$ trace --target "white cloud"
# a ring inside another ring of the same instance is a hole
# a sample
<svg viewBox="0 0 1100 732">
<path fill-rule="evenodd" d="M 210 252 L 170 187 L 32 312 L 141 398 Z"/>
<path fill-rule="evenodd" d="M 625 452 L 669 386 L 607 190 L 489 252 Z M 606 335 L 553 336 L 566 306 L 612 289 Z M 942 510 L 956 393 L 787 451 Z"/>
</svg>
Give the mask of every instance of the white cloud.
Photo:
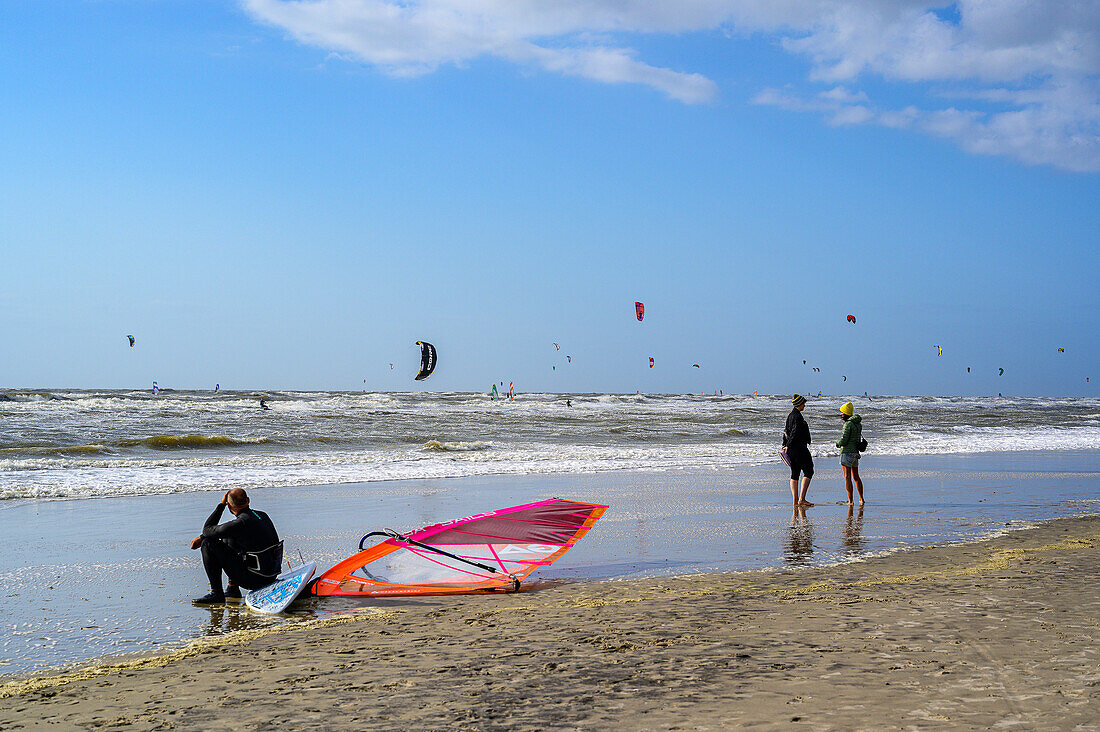
<svg viewBox="0 0 1100 732">
<path fill-rule="evenodd" d="M 646 63 L 628 44 L 632 36 L 723 31 L 736 43 L 739 36 L 758 32 L 776 38 L 787 51 L 809 59 L 810 71 L 800 91 L 761 91 L 754 100 L 793 111 L 821 113 L 833 125 L 875 124 L 917 131 L 949 139 L 972 153 L 1011 156 L 1021 161 L 1089 172 L 1100 172 L 1100 0 L 962 0 L 946 8 L 941 0 L 429 0 L 241 0 L 255 18 L 286 30 L 299 41 L 347 55 L 396 75 L 424 74 L 446 64 L 459 65 L 486 56 L 599 82 L 643 84 L 683 103 L 704 103 L 717 97 L 717 84 L 693 70 L 663 68 Z M 868 76 L 893 83 L 892 92 L 910 95 L 913 103 L 900 110 L 882 109 L 855 87 Z M 943 97 L 954 98 L 956 105 L 942 107 Z"/>
</svg>

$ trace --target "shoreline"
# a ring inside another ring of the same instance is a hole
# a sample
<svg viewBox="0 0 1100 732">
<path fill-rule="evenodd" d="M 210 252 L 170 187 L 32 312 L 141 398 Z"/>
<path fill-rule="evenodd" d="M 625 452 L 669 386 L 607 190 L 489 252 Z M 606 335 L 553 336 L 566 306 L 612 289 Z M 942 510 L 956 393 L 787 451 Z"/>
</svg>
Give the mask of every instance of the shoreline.
<svg viewBox="0 0 1100 732">
<path fill-rule="evenodd" d="M 580 469 L 566 468 L 542 472 L 485 472 L 444 475 L 373 478 L 328 482 L 293 482 L 276 485 L 250 487 L 246 489 L 260 495 L 272 491 L 328 488 L 343 489 L 360 486 L 421 483 L 427 481 L 480 481 L 553 479 L 568 476 L 577 476 L 589 479 L 625 473 L 653 475 L 735 470 L 756 471 L 778 468 L 778 456 L 769 455 L 749 458 L 735 466 L 714 464 L 688 467 L 684 465 L 609 467 Z M 908 469 L 916 474 L 921 471 L 917 466 L 930 460 L 962 463 L 993 458 L 1009 458 L 1019 463 L 1052 458 L 1087 463 L 1091 457 L 1100 459 L 1100 448 L 1074 449 L 1035 449 L 910 453 L 865 453 L 864 457 L 876 461 L 884 460 L 890 463 L 888 470 L 900 474 Z M 0 511 L 20 506 L 87 501 L 151 499 L 225 491 L 204 487 L 190 490 L 88 495 L 60 495 L 0 497 Z M 831 467 L 838 456 L 833 449 L 826 447 L 813 455 L 816 463 Z M 1095 477 L 1099 472 L 1082 467 L 1077 470 L 1063 473 L 1063 477 Z M 998 471 L 1003 474 L 1018 477 L 1029 477 L 1045 473 L 1023 469 Z M 822 480 L 813 485 L 819 489 Z"/>
<path fill-rule="evenodd" d="M 430 728 L 560 729 L 630 727 L 638 729 L 803 722 L 815 727 L 892 727 L 936 723 L 987 726 L 997 722 L 1067 726 L 1099 723 L 1098 700 L 1100 620 L 1100 516 L 1052 520 L 987 540 L 913 549 L 836 565 L 552 585 L 511 595 L 451 597 L 447 603 L 414 601 L 378 606 L 370 615 L 325 619 L 190 643 L 181 650 L 122 663 L 95 663 L 62 684 L 65 674 L 26 678 L 0 685 L 0 725 L 22 730 L 55 724 L 82 725 L 126 721 L 140 726 L 188 729 L 219 724 L 231 729 L 253 728 L 262 721 L 346 729 L 402 724 Z M 256 698 L 227 709 L 226 696 Z M 171 699 L 154 692 L 171 682 Z"/>
</svg>

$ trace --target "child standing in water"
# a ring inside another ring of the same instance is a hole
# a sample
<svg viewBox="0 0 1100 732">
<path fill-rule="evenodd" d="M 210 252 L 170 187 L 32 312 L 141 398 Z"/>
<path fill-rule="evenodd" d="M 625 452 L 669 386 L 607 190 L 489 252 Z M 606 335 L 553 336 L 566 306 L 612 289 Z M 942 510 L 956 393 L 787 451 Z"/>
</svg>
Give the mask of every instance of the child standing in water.
<svg viewBox="0 0 1100 732">
<path fill-rule="evenodd" d="M 847 505 L 853 505 L 853 482 L 858 492 L 860 506 L 864 505 L 863 484 L 858 472 L 859 450 L 862 437 L 862 423 L 861 416 L 854 414 L 854 405 L 850 401 L 840 406 L 840 413 L 844 422 L 841 438 L 836 442 L 836 446 L 841 449 L 840 460 L 848 498 Z"/>
</svg>

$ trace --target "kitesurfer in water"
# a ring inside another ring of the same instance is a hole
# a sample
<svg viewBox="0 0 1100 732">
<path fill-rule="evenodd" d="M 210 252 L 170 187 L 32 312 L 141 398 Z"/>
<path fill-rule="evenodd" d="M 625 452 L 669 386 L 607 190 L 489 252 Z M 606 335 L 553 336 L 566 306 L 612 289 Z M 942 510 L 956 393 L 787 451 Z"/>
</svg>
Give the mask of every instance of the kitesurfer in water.
<svg viewBox="0 0 1100 732">
<path fill-rule="evenodd" d="M 848 499 L 846 505 L 853 506 L 853 482 L 858 493 L 860 506 L 864 505 L 863 484 L 858 471 L 859 452 L 862 444 L 862 420 L 860 415 L 854 414 L 854 406 L 852 402 L 847 402 L 840 407 L 840 413 L 844 421 L 844 425 L 841 437 L 836 443 L 837 447 L 841 449 L 840 461 Z"/>
<path fill-rule="evenodd" d="M 813 506 L 814 504 L 807 501 L 808 488 L 814 472 L 813 461 L 808 447 L 811 441 L 810 431 L 802 413 L 806 404 L 806 398 L 796 393 L 792 398 L 793 408 L 787 418 L 783 438 L 783 446 L 786 448 L 791 470 L 791 488 L 794 508 Z M 801 487 L 799 483 L 801 473 Z"/>
<path fill-rule="evenodd" d="M 244 489 L 236 488 L 226 492 L 213 512 L 206 520 L 202 534 L 191 542 L 190 549 L 201 549 L 203 564 L 211 586 L 211 593 L 192 601 L 198 604 L 221 604 L 228 598 L 241 598 L 241 588 L 258 589 L 271 583 L 277 577 L 282 560 L 282 545 L 275 527 L 267 514 L 250 508 L 248 495 Z M 235 518 L 223 524 L 219 523 L 227 506 Z M 223 592 L 222 572 L 229 578 L 228 585 Z"/>
<path fill-rule="evenodd" d="M 260 400 L 260 406 L 261 410 L 269 410 L 270 408 L 267 403 L 267 401 L 265 397 L 261 397 Z"/>
</svg>

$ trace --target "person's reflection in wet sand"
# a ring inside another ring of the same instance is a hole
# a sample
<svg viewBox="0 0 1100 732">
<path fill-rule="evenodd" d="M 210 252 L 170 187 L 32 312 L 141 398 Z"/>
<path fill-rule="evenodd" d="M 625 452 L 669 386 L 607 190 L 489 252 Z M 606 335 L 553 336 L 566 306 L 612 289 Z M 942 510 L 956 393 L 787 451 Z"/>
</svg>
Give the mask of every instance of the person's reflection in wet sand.
<svg viewBox="0 0 1100 732">
<path fill-rule="evenodd" d="M 848 512 L 842 536 L 842 542 L 845 552 L 849 555 L 855 555 L 862 554 L 864 550 L 864 541 L 862 537 L 863 519 L 863 504 L 858 506 L 858 513 L 854 512 L 854 506 L 848 505 Z"/>
<path fill-rule="evenodd" d="M 809 564 L 813 551 L 813 524 L 807 519 L 804 507 L 798 506 L 793 510 L 787 546 L 784 550 L 784 559 L 789 565 L 801 566 Z"/>
<path fill-rule="evenodd" d="M 223 606 L 211 606 L 207 608 L 210 613 L 210 621 L 206 632 L 207 636 L 223 635 L 257 625 L 248 621 L 252 619 L 241 607 L 231 607 Z"/>
</svg>

